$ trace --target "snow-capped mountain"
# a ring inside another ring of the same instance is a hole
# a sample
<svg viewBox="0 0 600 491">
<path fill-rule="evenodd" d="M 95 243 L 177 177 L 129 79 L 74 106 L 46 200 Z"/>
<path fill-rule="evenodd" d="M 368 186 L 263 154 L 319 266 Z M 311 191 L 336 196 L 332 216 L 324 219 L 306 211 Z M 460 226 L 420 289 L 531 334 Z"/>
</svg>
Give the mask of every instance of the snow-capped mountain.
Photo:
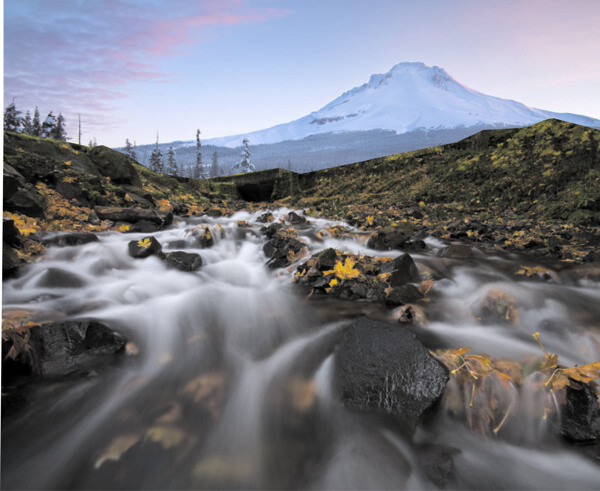
<svg viewBox="0 0 600 491">
<path fill-rule="evenodd" d="M 385 74 L 372 75 L 367 83 L 346 92 L 319 110 L 294 121 L 251 133 L 207 140 L 207 144 L 231 147 L 239 146 L 243 138 L 249 139 L 252 145 L 274 143 L 291 140 L 299 140 L 312 135 L 358 131 L 381 130 L 391 130 L 399 134 L 420 130 L 444 130 L 473 127 L 478 131 L 483 127 L 519 127 L 534 124 L 546 119 L 554 118 L 600 129 L 600 120 L 568 113 L 557 113 L 529 107 L 519 102 L 486 95 L 462 85 L 441 68 L 417 63 L 399 63 Z"/>
</svg>

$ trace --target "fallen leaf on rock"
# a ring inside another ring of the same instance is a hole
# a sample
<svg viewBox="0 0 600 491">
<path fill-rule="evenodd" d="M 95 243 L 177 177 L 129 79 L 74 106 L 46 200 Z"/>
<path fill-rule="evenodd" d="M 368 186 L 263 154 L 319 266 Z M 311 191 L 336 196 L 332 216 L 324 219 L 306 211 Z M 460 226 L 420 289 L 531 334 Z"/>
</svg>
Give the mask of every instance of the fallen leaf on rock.
<svg viewBox="0 0 600 491">
<path fill-rule="evenodd" d="M 358 270 L 354 269 L 354 265 L 357 263 L 351 258 L 347 257 L 343 265 L 341 261 L 336 261 L 335 265 L 333 270 L 325 271 L 323 274 L 326 276 L 330 274 L 335 274 L 340 280 L 351 279 L 357 277 L 361 274 Z"/>
<path fill-rule="evenodd" d="M 150 246 L 151 244 L 151 239 L 147 237 L 146 238 L 139 240 L 137 244 L 138 244 L 139 247 L 146 248 Z"/>
</svg>

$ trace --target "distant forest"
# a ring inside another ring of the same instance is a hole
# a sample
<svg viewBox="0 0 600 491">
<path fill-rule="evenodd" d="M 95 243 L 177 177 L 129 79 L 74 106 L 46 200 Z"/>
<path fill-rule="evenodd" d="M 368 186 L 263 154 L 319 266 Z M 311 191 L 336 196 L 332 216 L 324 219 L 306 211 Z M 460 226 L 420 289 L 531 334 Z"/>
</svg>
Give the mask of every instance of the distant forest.
<svg viewBox="0 0 600 491">
<path fill-rule="evenodd" d="M 282 168 L 300 173 L 304 173 L 390 155 L 456 142 L 482 130 L 497 128 L 488 126 L 458 127 L 448 130 L 429 130 L 421 129 L 401 134 L 388 130 L 376 130 L 312 135 L 300 140 L 293 140 L 270 144 L 253 145 L 249 140 L 250 162 L 257 171 L 275 168 Z M 191 178 L 197 157 L 197 143 L 192 141 L 173 141 L 175 142 L 141 145 L 132 148 L 135 152 L 135 160 L 151 169 L 151 154 L 158 149 L 163 156 L 167 156 L 172 147 L 179 175 Z M 201 145 L 202 161 L 205 168 L 205 175 L 210 176 L 208 170 L 216 158 L 220 175 L 229 175 L 241 172 L 233 168 L 244 158 L 245 148 L 240 137 L 240 146 L 233 148 L 205 144 Z M 115 149 L 124 153 L 129 153 L 126 146 Z"/>
</svg>

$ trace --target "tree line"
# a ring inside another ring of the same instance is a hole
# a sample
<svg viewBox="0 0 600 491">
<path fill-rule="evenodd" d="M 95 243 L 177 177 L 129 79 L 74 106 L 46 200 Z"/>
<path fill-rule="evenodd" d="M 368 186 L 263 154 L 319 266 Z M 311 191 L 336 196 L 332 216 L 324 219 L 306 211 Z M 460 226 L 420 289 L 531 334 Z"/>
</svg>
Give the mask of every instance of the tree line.
<svg viewBox="0 0 600 491">
<path fill-rule="evenodd" d="M 22 112 L 17 109 L 13 100 L 4 110 L 4 130 L 18 132 L 35 136 L 50 138 L 63 141 L 67 141 L 67 134 L 65 128 L 65 120 L 60 112 L 56 117 L 51 110 L 42 123 L 37 105 L 32 116 L 28 109 L 23 117 Z"/>
<path fill-rule="evenodd" d="M 201 131 L 198 129 L 196 133 L 196 141 L 195 158 L 193 162 L 188 160 L 184 163 L 178 163 L 176 159 L 174 147 L 170 146 L 166 154 L 166 159 L 159 145 L 159 137 L 157 132 L 156 144 L 151 153 L 147 164 L 145 155 L 139 160 L 135 142 L 132 144 L 129 139 L 125 139 L 125 146 L 122 151 L 126 155 L 136 161 L 141 163 L 154 172 L 175 176 L 192 178 L 197 179 L 206 179 L 226 175 L 227 171 L 219 164 L 218 154 L 215 150 L 212 155 L 212 159 L 210 164 L 205 164 L 203 160 L 202 149 L 200 138 Z M 250 159 L 251 155 L 249 148 L 249 141 L 245 138 L 243 141 L 244 148 L 242 152 L 240 161 L 232 167 L 232 171 L 243 172 L 253 172 L 255 168 Z"/>
</svg>

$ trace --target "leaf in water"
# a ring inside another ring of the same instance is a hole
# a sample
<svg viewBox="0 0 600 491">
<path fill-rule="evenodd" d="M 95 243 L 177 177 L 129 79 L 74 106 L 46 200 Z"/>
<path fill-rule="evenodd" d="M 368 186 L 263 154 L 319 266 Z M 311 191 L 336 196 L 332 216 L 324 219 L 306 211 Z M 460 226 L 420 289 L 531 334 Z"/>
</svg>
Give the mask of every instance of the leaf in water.
<svg viewBox="0 0 600 491">
<path fill-rule="evenodd" d="M 314 404 L 316 397 L 316 385 L 314 379 L 308 380 L 300 378 L 293 378 L 289 383 L 287 390 L 290 396 L 292 406 L 299 411 L 303 412 L 311 408 Z"/>
<path fill-rule="evenodd" d="M 109 460 L 118 461 L 123 454 L 139 441 L 139 434 L 132 434 L 122 435 L 115 438 L 109 446 L 96 461 L 94 465 L 95 469 L 100 468 L 104 462 Z"/>
<path fill-rule="evenodd" d="M 435 284 L 434 280 L 430 279 L 428 280 L 424 280 L 420 282 L 419 287 L 419 291 L 423 296 L 427 296 L 428 294 L 434 286 Z"/>
<path fill-rule="evenodd" d="M 151 239 L 147 237 L 146 238 L 139 240 L 137 244 L 138 244 L 139 247 L 146 248 L 150 246 L 151 244 Z"/>
<path fill-rule="evenodd" d="M 226 382 L 227 381 L 226 374 L 219 372 L 214 372 L 201 375 L 188 383 L 185 387 L 183 392 L 192 398 L 194 402 L 206 408 L 212 416 L 216 418 L 219 414 L 220 408 L 225 396 Z"/>
<path fill-rule="evenodd" d="M 159 443 L 167 450 L 180 444 L 186 438 L 186 433 L 178 427 L 171 425 L 160 425 L 158 426 L 154 426 L 147 430 L 146 434 L 146 438 L 152 441 Z"/>
</svg>

